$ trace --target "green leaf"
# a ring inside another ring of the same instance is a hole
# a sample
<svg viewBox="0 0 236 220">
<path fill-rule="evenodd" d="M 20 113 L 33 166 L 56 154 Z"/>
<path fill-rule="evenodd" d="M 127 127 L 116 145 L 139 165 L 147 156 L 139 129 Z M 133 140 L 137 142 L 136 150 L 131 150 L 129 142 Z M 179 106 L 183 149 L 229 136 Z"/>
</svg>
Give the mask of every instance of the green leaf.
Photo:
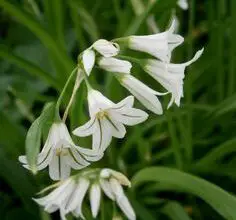
<svg viewBox="0 0 236 220">
<path fill-rule="evenodd" d="M 235 206 L 236 208 L 236 198 L 230 194 L 219 187 L 207 181 L 195 176 L 183 172 L 176 169 L 169 168 L 163 167 L 150 167 L 144 169 L 140 171 L 133 177 L 132 182 L 133 186 L 136 187 L 142 183 L 153 181 L 159 182 L 162 184 L 167 184 L 174 185 L 176 189 L 196 195 L 202 199 L 210 205 L 220 214 L 227 219 L 236 219 Z"/>
<path fill-rule="evenodd" d="M 17 65 L 21 68 L 26 70 L 28 73 L 41 78 L 43 80 L 50 85 L 58 89 L 62 88 L 62 84 L 59 84 L 55 78 L 36 65 L 24 59 L 23 58 L 12 53 L 6 46 L 0 45 L 0 57 L 1 57 L 12 63 Z"/>
<path fill-rule="evenodd" d="M 21 200 L 24 205 L 27 209 L 29 211 L 33 211 L 31 212 L 36 213 L 36 207 L 34 203 L 32 203 L 31 199 L 33 195 L 37 189 L 35 182 L 32 181 L 28 175 L 26 175 L 25 171 L 17 162 L 17 160 L 13 159 L 13 160 L 5 153 L 3 148 L 0 148 L 0 173 L 1 183 L 6 182 L 7 184 L 15 193 Z"/>
<path fill-rule="evenodd" d="M 34 33 L 41 41 L 45 46 L 46 48 L 50 50 L 53 56 L 54 60 L 58 61 L 56 62 L 62 65 L 63 69 L 66 72 L 60 77 L 66 77 L 66 74 L 70 72 L 70 68 L 71 69 L 73 64 L 72 60 L 68 57 L 64 48 L 59 47 L 59 46 L 52 36 L 48 33 L 42 25 L 29 14 L 23 11 L 18 7 L 5 0 L 1 0 L 0 2 L 0 6 L 2 6 L 5 10 L 7 12 L 15 18 L 19 22 L 24 25 Z"/>
<path fill-rule="evenodd" d="M 29 129 L 26 138 L 26 151 L 27 159 L 29 166 L 33 173 L 37 173 L 37 165 L 36 167 L 37 156 L 39 152 L 41 143 L 41 139 L 42 135 L 43 127 L 46 123 L 48 121 L 52 118 L 53 118 L 55 110 L 55 103 L 49 103 L 47 104 L 46 104 L 41 114 L 33 123 Z"/>
<path fill-rule="evenodd" d="M 233 153 L 236 152 L 236 147 L 235 149 L 236 142 L 236 138 L 229 140 L 219 146 L 216 147 L 205 156 L 197 162 L 196 163 L 194 166 L 194 168 L 201 169 L 207 169 L 207 170 L 216 168 L 217 163 L 224 157 Z"/>
<path fill-rule="evenodd" d="M 150 211 L 146 208 L 135 199 L 131 199 L 132 203 L 132 205 L 134 208 L 135 212 L 139 218 L 139 219 L 144 220 L 152 220 L 157 219 L 149 212 Z"/>
<path fill-rule="evenodd" d="M 175 202 L 168 202 L 164 207 L 162 210 L 163 213 L 167 215 L 170 219 L 175 220 L 191 220 L 191 218 L 189 217 L 184 209 L 179 203 Z"/>
<path fill-rule="evenodd" d="M 213 113 L 214 116 L 218 117 L 222 115 L 230 112 L 235 111 L 236 107 L 236 95 L 233 95 L 227 98 L 218 105 L 215 109 Z"/>
</svg>

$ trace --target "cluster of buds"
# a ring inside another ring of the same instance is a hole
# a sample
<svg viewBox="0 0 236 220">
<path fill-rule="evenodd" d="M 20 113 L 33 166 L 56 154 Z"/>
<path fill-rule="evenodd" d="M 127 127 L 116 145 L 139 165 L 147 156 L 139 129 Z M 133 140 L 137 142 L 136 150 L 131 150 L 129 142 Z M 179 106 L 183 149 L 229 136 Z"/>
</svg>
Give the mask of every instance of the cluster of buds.
<svg viewBox="0 0 236 220">
<path fill-rule="evenodd" d="M 81 171 L 78 175 L 70 177 L 71 169 L 79 170 L 88 166 L 93 162 L 100 160 L 103 156 L 105 151 L 112 141 L 112 137 L 119 138 L 123 138 L 126 133 L 126 126 L 133 126 L 143 122 L 148 118 L 148 114 L 142 110 L 133 107 L 135 98 L 149 110 L 158 115 L 163 114 L 163 107 L 157 96 L 171 94 L 171 98 L 169 103 L 168 108 L 174 103 L 179 106 L 181 97 L 183 97 L 183 83 L 185 68 L 198 59 L 203 52 L 203 49 L 197 52 L 190 61 L 180 64 L 171 63 L 171 53 L 178 46 L 183 43 L 184 38 L 179 35 L 174 33 L 175 29 L 175 21 L 173 21 L 169 29 L 164 32 L 156 34 L 144 36 L 132 36 L 115 39 L 111 41 L 100 39 L 79 55 L 77 69 L 70 75 L 77 74 L 72 94 L 62 121 L 59 115 L 59 106 L 62 95 L 60 97 L 55 109 L 57 112 L 55 120 L 52 124 L 46 141 L 42 150 L 38 155 L 36 161 L 36 169 L 41 170 L 49 166 L 49 174 L 52 180 L 60 180 L 59 187 L 45 197 L 34 200 L 45 208 L 49 213 L 60 210 L 62 220 L 70 212 L 76 216 L 83 218 L 82 209 L 82 202 L 87 191 L 90 187 L 90 202 L 93 216 L 96 217 L 99 209 L 101 194 L 101 188 L 110 199 L 114 200 L 129 219 L 135 219 L 135 214 L 129 202 L 122 189 L 121 185 L 131 185 L 126 177 L 120 173 L 109 169 Z M 86 148 L 76 145 L 72 139 L 65 122 L 70 107 L 78 88 L 83 81 L 87 84 L 87 93 L 88 107 L 90 119 L 83 125 L 76 128 L 72 133 L 78 137 L 92 136 L 92 144 L 91 148 Z M 125 98 L 117 103 L 112 102 L 100 92 L 93 88 L 89 81 L 89 77 L 95 65 L 104 70 L 110 72 L 117 78 L 119 83 L 129 91 L 132 95 Z M 167 91 L 163 93 L 158 92 L 133 76 L 132 70 L 133 62 L 140 65 L 143 70 L 157 81 Z M 119 46 L 125 46 L 132 50 L 149 54 L 153 58 L 147 59 L 138 59 L 134 57 L 123 56 Z M 28 156 L 20 156 L 19 159 L 25 168 L 31 169 L 28 160 Z M 69 78 L 63 91 L 64 91 L 72 77 Z"/>
</svg>

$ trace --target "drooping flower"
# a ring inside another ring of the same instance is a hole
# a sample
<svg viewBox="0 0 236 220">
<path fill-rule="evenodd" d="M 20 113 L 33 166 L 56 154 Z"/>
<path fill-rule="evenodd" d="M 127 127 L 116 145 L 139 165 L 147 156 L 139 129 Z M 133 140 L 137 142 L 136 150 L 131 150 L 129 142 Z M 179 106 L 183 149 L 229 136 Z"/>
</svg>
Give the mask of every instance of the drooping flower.
<svg viewBox="0 0 236 220">
<path fill-rule="evenodd" d="M 203 51 L 203 49 L 199 50 L 191 60 L 187 62 L 179 64 L 167 63 L 162 62 L 158 60 L 153 59 L 149 59 L 146 61 L 146 65 L 143 67 L 146 72 L 152 77 L 160 83 L 166 90 L 172 94 L 171 100 L 170 101 L 168 105 L 168 108 L 175 102 L 177 106 L 179 106 L 181 97 L 183 97 L 183 80 L 185 76 L 184 72 L 186 67 L 193 63 L 194 62 L 202 55 Z"/>
<path fill-rule="evenodd" d="M 110 57 L 108 58 L 102 57 L 98 62 L 99 67 L 109 72 L 121 73 L 125 73 L 129 74 L 132 67 L 132 65 L 129 61 L 117 59 L 117 58 Z"/>
<path fill-rule="evenodd" d="M 178 5 L 181 9 L 186 10 L 188 9 L 188 4 L 187 0 L 178 0 L 177 5 L 178 3 Z"/>
<path fill-rule="evenodd" d="M 95 62 L 95 54 L 94 50 L 93 50 L 89 48 L 90 49 L 85 50 L 82 55 L 82 61 L 84 69 L 87 75 L 91 75 L 90 74 L 94 66 Z"/>
<path fill-rule="evenodd" d="M 91 164 L 87 161 L 96 161 L 100 159 L 103 155 L 88 149 L 83 148 L 75 145 L 70 135 L 66 126 L 63 122 L 56 122 L 58 123 L 53 123 L 49 131 L 48 137 L 42 150 L 38 155 L 37 160 L 37 169 L 41 170 L 49 166 L 49 173 L 50 177 L 54 180 L 65 179 L 69 177 L 70 175 L 71 168 L 76 170 L 81 169 Z M 29 169 L 26 156 L 20 156 L 19 160 L 25 168 Z"/>
<path fill-rule="evenodd" d="M 93 139 L 93 150 L 98 151 L 104 151 L 108 146 L 111 142 L 112 136 L 118 138 L 123 138 L 126 132 L 125 125 L 129 125 L 130 126 L 138 124 L 146 120 L 148 116 L 144 111 L 137 109 L 132 107 L 135 99 L 131 96 L 128 97 L 116 104 L 104 96 L 98 90 L 89 89 L 88 93 L 88 97 L 89 113 L 91 118 L 88 122 L 74 130 L 73 134 L 81 137 L 86 136 L 92 135 Z"/>
<path fill-rule="evenodd" d="M 65 220 L 68 213 L 72 213 L 76 217 L 80 217 L 84 219 L 84 216 L 82 210 L 82 204 L 86 194 L 90 187 L 89 199 L 90 198 L 91 209 L 93 217 L 96 218 L 98 214 L 101 200 L 101 190 L 112 200 L 116 202 L 128 219 L 135 220 L 136 218 L 135 214 L 131 205 L 128 199 L 125 194 L 121 185 L 130 186 L 130 181 L 123 174 L 113 170 L 109 169 L 95 169 L 93 170 L 85 171 L 76 176 L 73 176 L 61 183 L 59 183 L 59 186 L 50 193 L 44 197 L 38 199 L 34 199 L 39 205 L 44 206 L 44 210 L 50 213 L 60 210 L 61 219 Z"/>
<path fill-rule="evenodd" d="M 167 93 L 160 93 L 152 89 L 146 85 L 130 74 L 123 74 L 117 77 L 122 86 L 123 86 L 132 94 L 148 109 L 158 115 L 162 114 L 163 112 L 162 106 L 159 100 L 156 95 L 163 95 Z"/>
<path fill-rule="evenodd" d="M 115 56 L 118 54 L 120 49 L 118 44 L 117 44 L 113 42 L 108 41 L 104 39 L 100 39 L 96 41 L 92 46 L 92 48 L 102 55 L 102 56 L 106 57 L 110 57 Z"/>
<path fill-rule="evenodd" d="M 165 62 L 169 62 L 171 58 L 171 52 L 178 46 L 183 43 L 184 39 L 183 37 L 174 33 L 175 29 L 175 20 L 173 20 L 171 25 L 169 29 L 168 30 L 164 32 L 151 35 L 137 36 L 129 36 L 128 39 L 128 46 L 130 49 L 139 51 L 147 53 Z"/>
</svg>

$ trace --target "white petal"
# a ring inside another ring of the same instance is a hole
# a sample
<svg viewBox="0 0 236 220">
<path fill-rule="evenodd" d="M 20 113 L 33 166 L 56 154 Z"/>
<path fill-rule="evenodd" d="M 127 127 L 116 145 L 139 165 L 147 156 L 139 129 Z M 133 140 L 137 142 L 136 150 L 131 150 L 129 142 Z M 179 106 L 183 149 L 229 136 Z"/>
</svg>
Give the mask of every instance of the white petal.
<svg viewBox="0 0 236 220">
<path fill-rule="evenodd" d="M 77 128 L 73 131 L 73 134 L 80 137 L 83 137 L 91 135 L 95 130 L 96 128 L 95 124 L 96 120 L 96 118 L 94 115 L 88 122 L 81 126 Z"/>
<path fill-rule="evenodd" d="M 155 57 L 164 61 L 165 61 L 169 60 L 168 47 L 168 33 L 166 32 L 156 34 L 143 36 L 130 36 L 129 39 L 129 46 L 131 49 L 147 53 Z"/>
<path fill-rule="evenodd" d="M 34 199 L 34 198 L 32 199 L 40 205 L 45 206 L 47 206 L 53 204 L 60 204 L 62 198 L 61 195 L 66 195 L 63 192 L 67 191 L 73 187 L 75 183 L 73 179 L 67 179 L 64 183 L 54 190 L 51 193 L 44 197 L 38 199 Z"/>
<path fill-rule="evenodd" d="M 119 183 L 126 186 L 131 187 L 131 183 L 127 177 L 123 174 L 117 171 L 107 168 L 103 168 L 100 173 L 100 177 L 103 178 L 110 178 L 112 176 L 117 180 L 118 180 Z"/>
<path fill-rule="evenodd" d="M 99 183 L 100 181 L 100 185 L 102 189 L 106 195 L 108 197 L 112 200 L 115 200 L 115 196 L 111 188 L 110 184 L 107 180 L 100 178 Z"/>
<path fill-rule="evenodd" d="M 136 218 L 135 212 L 134 211 L 129 201 L 125 195 L 122 196 L 124 197 L 119 198 L 117 201 L 117 203 L 123 212 L 127 217 L 130 220 L 135 220 Z"/>
<path fill-rule="evenodd" d="M 84 51 L 82 55 L 82 58 L 84 69 L 87 75 L 89 76 L 92 70 L 95 63 L 95 53 L 92 49 L 88 49 Z"/>
<path fill-rule="evenodd" d="M 67 220 L 66 217 L 66 211 L 65 213 L 64 209 L 61 208 L 60 211 L 60 216 L 61 220 Z"/>
<path fill-rule="evenodd" d="M 199 59 L 203 53 L 204 52 L 204 48 L 202 48 L 202 49 L 197 51 L 193 58 L 189 61 L 185 63 L 181 64 L 183 65 L 188 66 Z"/>
<path fill-rule="evenodd" d="M 52 180 L 60 180 L 60 176 L 59 165 L 59 157 L 55 155 L 53 155 L 52 159 L 49 165 L 49 176 L 50 176 Z"/>
<path fill-rule="evenodd" d="M 96 218 L 99 210 L 100 205 L 101 193 L 101 189 L 99 185 L 95 183 L 96 184 L 93 184 L 90 190 L 90 204 L 92 212 L 93 217 Z"/>
<path fill-rule="evenodd" d="M 153 112 L 157 114 L 162 114 L 163 112 L 161 104 L 157 97 L 152 93 L 151 92 L 151 88 L 150 88 L 137 79 L 130 75 L 125 75 L 120 81 L 122 85 L 132 93 L 146 108 Z"/>
<path fill-rule="evenodd" d="M 148 118 L 148 114 L 145 112 L 139 109 L 133 108 L 123 108 L 123 109 L 116 111 L 109 111 L 109 114 L 114 118 L 121 123 L 132 126 L 143 122 Z"/>
<path fill-rule="evenodd" d="M 112 178 L 109 180 L 112 191 L 114 194 L 116 198 L 116 200 L 117 200 L 123 197 L 124 196 L 124 192 L 122 187 L 118 180 L 114 178 Z"/>
<path fill-rule="evenodd" d="M 94 162 L 99 161 L 104 155 L 104 153 L 102 152 L 97 152 L 97 155 L 96 156 L 92 156 L 84 155 L 84 158 L 89 161 Z"/>
<path fill-rule="evenodd" d="M 118 103 L 113 105 L 114 106 L 110 109 L 118 110 L 124 108 L 122 107 L 131 108 L 133 106 L 134 102 L 134 98 L 133 96 L 129 96 L 127 97 Z"/>
<path fill-rule="evenodd" d="M 107 117 L 102 119 L 103 121 L 106 120 L 107 120 L 107 123 L 109 123 L 109 126 L 111 130 L 112 134 L 112 136 L 116 137 L 117 138 L 123 138 L 125 136 L 126 132 L 126 130 L 123 124 L 115 120 L 116 119 L 111 117 Z"/>
<path fill-rule="evenodd" d="M 177 5 L 178 3 L 178 5 L 181 9 L 186 10 L 188 9 L 188 4 L 187 0 L 178 0 Z"/>
<path fill-rule="evenodd" d="M 84 166 L 89 166 L 87 165 L 91 164 L 82 157 L 80 152 L 74 147 L 72 147 L 69 152 L 71 153 L 71 158 L 72 160 L 72 157 L 75 162 Z"/>
<path fill-rule="evenodd" d="M 88 101 L 90 117 L 92 118 L 96 114 L 102 110 L 106 109 L 113 106 L 114 103 L 106 97 L 100 92 L 96 90 L 90 89 L 88 92 Z"/>
<path fill-rule="evenodd" d="M 45 209 L 44 210 L 49 213 L 52 213 L 56 211 L 60 208 L 59 206 L 54 204 L 49 204 L 51 205 L 45 206 Z"/>
<path fill-rule="evenodd" d="M 168 31 L 167 29 L 168 35 L 168 50 L 169 56 L 168 54 L 169 60 L 166 60 L 169 62 L 171 57 L 171 53 L 176 47 L 180 45 L 184 42 L 184 38 L 180 35 L 174 33 L 177 29 L 177 21 L 175 17 L 173 17 L 170 28 L 169 29 Z"/>
<path fill-rule="evenodd" d="M 89 181 L 86 179 L 81 179 L 80 178 L 78 187 L 79 189 L 80 194 L 79 192 L 79 194 L 80 196 L 74 199 L 77 201 L 77 205 L 75 210 L 74 213 L 76 216 L 80 216 L 80 217 L 84 218 L 82 211 L 82 203 L 89 186 Z"/>
<path fill-rule="evenodd" d="M 106 120 L 101 119 L 97 120 L 98 125 L 98 129 L 93 135 L 93 142 L 92 147 L 95 152 L 102 152 L 108 147 L 111 142 L 112 138 L 111 129 L 109 124 Z"/>
<path fill-rule="evenodd" d="M 70 175 L 71 167 L 70 169 L 69 162 L 69 156 L 60 155 L 60 179 L 63 180 L 67 179 Z"/>
<path fill-rule="evenodd" d="M 93 48 L 99 53 L 103 56 L 105 57 L 109 57 L 116 56 L 119 52 L 119 45 L 116 44 L 103 39 L 101 39 L 97 40 L 93 45 Z"/>
<path fill-rule="evenodd" d="M 26 164 L 27 164 L 27 160 L 25 155 L 22 155 L 18 157 L 19 162 Z"/>
<path fill-rule="evenodd" d="M 40 156 L 38 160 L 42 162 L 37 164 L 37 169 L 40 170 L 41 170 L 47 167 L 51 161 L 54 154 L 53 150 L 51 148 L 50 153 L 49 151 L 47 155 L 43 155 L 42 153 L 41 157 L 42 155 L 42 159 Z"/>
<path fill-rule="evenodd" d="M 132 67 L 132 65 L 129 61 L 123 60 L 118 59 L 110 57 L 109 58 L 103 57 L 99 60 L 99 62 L 98 63 L 101 68 L 109 72 L 121 73 L 125 73 L 129 74 Z"/>
</svg>

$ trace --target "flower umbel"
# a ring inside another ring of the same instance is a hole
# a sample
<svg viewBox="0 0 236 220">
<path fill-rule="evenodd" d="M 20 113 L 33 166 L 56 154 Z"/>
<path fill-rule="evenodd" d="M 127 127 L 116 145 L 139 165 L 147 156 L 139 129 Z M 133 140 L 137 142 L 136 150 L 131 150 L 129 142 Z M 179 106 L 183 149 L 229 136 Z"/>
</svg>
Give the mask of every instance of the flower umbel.
<svg viewBox="0 0 236 220">
<path fill-rule="evenodd" d="M 129 125 L 130 126 L 138 124 L 146 120 L 148 116 L 144 111 L 131 107 L 133 106 L 134 98 L 131 96 L 128 97 L 116 104 L 104 96 L 97 90 L 90 89 L 88 92 L 88 97 L 89 111 L 91 119 L 87 123 L 73 131 L 73 134 L 79 136 L 86 136 L 93 135 L 93 150 L 100 152 L 103 152 L 109 145 L 111 141 L 112 136 L 118 138 L 123 138 L 126 132 L 125 125 Z"/>
<path fill-rule="evenodd" d="M 56 122 L 58 123 L 53 123 L 49 131 L 48 137 L 42 150 L 39 154 L 37 160 L 37 169 L 41 170 L 49 166 L 49 173 L 50 177 L 54 180 L 65 179 L 69 177 L 70 175 L 71 168 L 78 170 L 90 165 L 89 161 L 95 161 L 100 159 L 103 155 L 96 153 L 89 149 L 82 148 L 74 144 L 71 138 L 67 128 L 65 124 L 61 122 Z M 19 160 L 25 168 L 29 169 L 27 162 L 26 156 L 20 156 Z"/>
<path fill-rule="evenodd" d="M 37 203 L 44 207 L 45 211 L 51 213 L 59 210 L 62 219 L 65 220 L 68 213 L 72 213 L 76 217 L 80 217 L 84 219 L 84 216 L 82 210 L 82 204 L 86 194 L 86 193 L 90 187 L 90 191 L 89 195 L 92 213 L 93 217 L 96 218 L 98 214 L 101 200 L 101 191 L 103 191 L 107 197 L 116 202 L 128 219 L 132 220 L 136 219 L 135 214 L 131 205 L 123 190 L 122 185 L 130 186 L 130 181 L 123 174 L 113 170 L 109 169 L 95 169 L 93 170 L 86 171 L 74 176 L 73 176 L 68 179 L 60 184 L 59 186 L 46 196 L 38 199 L 34 199 Z"/>
</svg>

